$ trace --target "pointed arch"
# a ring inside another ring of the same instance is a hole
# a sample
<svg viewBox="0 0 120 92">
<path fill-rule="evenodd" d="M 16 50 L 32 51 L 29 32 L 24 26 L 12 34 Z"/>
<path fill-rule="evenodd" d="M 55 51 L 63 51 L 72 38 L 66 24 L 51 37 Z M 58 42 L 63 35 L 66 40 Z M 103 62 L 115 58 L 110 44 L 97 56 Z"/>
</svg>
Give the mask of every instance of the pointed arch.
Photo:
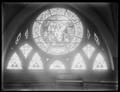
<svg viewBox="0 0 120 92">
<path fill-rule="evenodd" d="M 19 57 L 16 52 L 15 52 L 10 59 L 7 66 L 7 69 L 16 69 L 14 70 L 18 69 L 22 69 L 22 65 Z"/>
<path fill-rule="evenodd" d="M 98 53 L 93 64 L 93 70 L 107 70 L 107 66 L 106 62 L 104 58 L 101 54 L 102 53 Z"/>
<path fill-rule="evenodd" d="M 73 60 L 71 69 L 75 69 L 76 70 L 80 69 L 85 70 L 86 68 L 85 62 L 84 61 L 81 55 L 79 54 L 81 53 L 77 53 L 74 58 L 74 60 Z"/>
<path fill-rule="evenodd" d="M 35 53 L 32 58 L 32 59 L 29 64 L 28 69 L 32 69 L 32 70 L 36 69 L 40 69 L 40 70 L 44 68 L 43 65 L 41 58 L 38 53 Z"/>
</svg>

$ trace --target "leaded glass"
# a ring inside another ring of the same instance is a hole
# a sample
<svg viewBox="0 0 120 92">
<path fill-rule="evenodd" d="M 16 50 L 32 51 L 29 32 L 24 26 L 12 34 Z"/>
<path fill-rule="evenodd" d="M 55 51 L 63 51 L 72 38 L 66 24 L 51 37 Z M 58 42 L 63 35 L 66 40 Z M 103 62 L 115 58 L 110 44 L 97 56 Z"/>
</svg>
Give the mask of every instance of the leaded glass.
<svg viewBox="0 0 120 92">
<path fill-rule="evenodd" d="M 45 52 L 54 55 L 59 55 L 66 54 L 70 52 L 75 50 L 77 48 L 81 41 L 83 36 L 83 27 L 82 23 L 76 14 L 75 15 L 72 11 L 64 9 L 65 8 L 52 8 L 42 12 L 37 18 L 34 22 L 32 30 L 34 40 L 38 47 Z"/>
</svg>

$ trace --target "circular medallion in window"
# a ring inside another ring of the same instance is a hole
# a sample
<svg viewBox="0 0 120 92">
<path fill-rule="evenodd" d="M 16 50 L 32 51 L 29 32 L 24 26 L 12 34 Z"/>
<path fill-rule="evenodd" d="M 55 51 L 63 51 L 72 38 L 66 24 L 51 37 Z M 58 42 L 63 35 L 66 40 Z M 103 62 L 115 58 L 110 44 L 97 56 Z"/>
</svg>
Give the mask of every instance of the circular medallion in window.
<svg viewBox="0 0 120 92">
<path fill-rule="evenodd" d="M 56 55 L 61 55 L 66 54 L 76 49 L 77 47 L 80 43 L 83 36 L 83 27 L 81 22 L 77 15 L 75 15 L 72 11 L 64 9 L 65 8 L 54 8 L 44 11 L 38 16 L 33 25 L 32 34 L 33 32 L 33 37 L 38 47 L 45 52 L 49 54 Z"/>
</svg>

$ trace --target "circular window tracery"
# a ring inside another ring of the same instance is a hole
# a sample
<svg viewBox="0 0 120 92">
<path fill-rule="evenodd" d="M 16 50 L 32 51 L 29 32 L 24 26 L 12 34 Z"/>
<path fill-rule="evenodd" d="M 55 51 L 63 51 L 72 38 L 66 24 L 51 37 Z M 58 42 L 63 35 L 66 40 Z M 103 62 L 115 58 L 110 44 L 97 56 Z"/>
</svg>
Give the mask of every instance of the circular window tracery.
<svg viewBox="0 0 120 92">
<path fill-rule="evenodd" d="M 83 27 L 81 22 L 79 18 L 74 13 L 69 10 L 68 10 L 61 8 L 53 8 L 42 12 L 37 18 L 33 25 L 33 30 L 32 28 L 33 36 L 33 37 L 38 47 L 45 52 L 49 54 L 56 55 L 61 55 L 66 54 L 76 49 L 76 48 L 80 43 L 83 36 Z"/>
</svg>

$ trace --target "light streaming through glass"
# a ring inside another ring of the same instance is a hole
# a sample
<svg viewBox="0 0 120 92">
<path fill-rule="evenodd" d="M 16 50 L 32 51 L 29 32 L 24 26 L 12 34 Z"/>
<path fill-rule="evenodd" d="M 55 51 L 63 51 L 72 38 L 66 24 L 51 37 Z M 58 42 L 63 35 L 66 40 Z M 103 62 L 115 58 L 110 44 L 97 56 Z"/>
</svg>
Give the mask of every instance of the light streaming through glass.
<svg viewBox="0 0 120 92">
<path fill-rule="evenodd" d="M 54 70 L 59 69 L 62 70 L 60 69 L 64 70 L 65 68 L 64 64 L 59 60 L 55 60 L 50 66 L 49 69 L 56 69 Z"/>
<path fill-rule="evenodd" d="M 106 61 L 105 61 L 103 56 L 100 54 L 102 53 L 98 53 L 98 54 L 95 59 L 93 66 L 93 70 L 107 70 L 107 66 Z"/>
<path fill-rule="evenodd" d="M 63 9 L 65 8 L 52 8 L 47 10 L 46 10 L 41 13 L 36 19 L 33 24 L 32 30 L 32 34 L 35 41 L 35 42 L 40 49 L 49 54 L 55 55 L 59 55 L 66 54 L 76 49 L 80 43 L 83 37 L 83 25 L 79 18 L 76 14 L 69 10 Z"/>
<path fill-rule="evenodd" d="M 34 56 L 33 56 L 31 61 L 30 62 L 28 69 L 43 69 L 43 64 L 41 58 L 38 53 L 35 53 Z"/>
<path fill-rule="evenodd" d="M 83 48 L 84 53 L 86 54 L 88 58 L 90 58 L 95 50 L 95 48 L 89 44 L 87 45 Z"/>
<path fill-rule="evenodd" d="M 23 54 L 25 57 L 26 59 L 32 49 L 32 47 L 30 45 L 26 44 L 22 46 L 21 45 L 20 49 Z"/>
<path fill-rule="evenodd" d="M 86 68 L 85 62 L 84 61 L 81 55 L 79 54 L 81 53 L 79 53 L 75 55 L 72 65 L 71 69 L 75 69 L 76 70 L 80 69 L 81 70 L 85 70 Z"/>
<path fill-rule="evenodd" d="M 18 55 L 16 54 L 18 53 L 14 53 L 8 63 L 7 68 L 8 69 L 13 69 L 17 70 L 18 69 L 22 69 L 22 65 Z"/>
</svg>

